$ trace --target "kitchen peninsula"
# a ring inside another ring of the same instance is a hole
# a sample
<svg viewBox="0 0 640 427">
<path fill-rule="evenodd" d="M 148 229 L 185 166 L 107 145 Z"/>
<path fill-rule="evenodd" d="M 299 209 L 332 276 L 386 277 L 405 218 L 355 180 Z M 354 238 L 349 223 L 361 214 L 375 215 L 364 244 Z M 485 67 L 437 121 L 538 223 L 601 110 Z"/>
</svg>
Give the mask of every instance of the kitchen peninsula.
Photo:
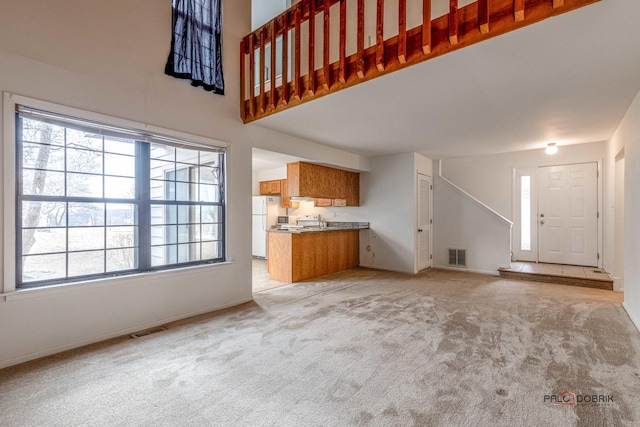
<svg viewBox="0 0 640 427">
<path fill-rule="evenodd" d="M 328 223 L 326 228 L 316 227 L 308 227 L 297 229 L 270 229 L 268 235 L 268 270 L 272 280 L 289 283 L 296 282 L 356 267 L 359 265 L 359 230 L 370 228 L 368 223 L 354 223 L 340 222 L 338 223 Z"/>
</svg>

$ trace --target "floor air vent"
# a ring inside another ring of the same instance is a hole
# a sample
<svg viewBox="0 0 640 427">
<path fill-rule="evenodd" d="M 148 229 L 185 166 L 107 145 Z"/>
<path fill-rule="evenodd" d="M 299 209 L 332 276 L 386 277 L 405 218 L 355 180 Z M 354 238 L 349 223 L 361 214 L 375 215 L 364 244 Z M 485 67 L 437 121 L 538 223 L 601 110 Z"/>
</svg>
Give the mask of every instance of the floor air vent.
<svg viewBox="0 0 640 427">
<path fill-rule="evenodd" d="M 159 326 L 161 327 L 158 327 L 130 334 L 129 336 L 132 338 L 139 338 L 143 337 L 160 332 L 167 330 L 168 329 L 164 326 Z"/>
<path fill-rule="evenodd" d="M 449 265 L 452 266 L 462 267 L 466 267 L 466 249 L 448 249 L 448 257 Z"/>
</svg>

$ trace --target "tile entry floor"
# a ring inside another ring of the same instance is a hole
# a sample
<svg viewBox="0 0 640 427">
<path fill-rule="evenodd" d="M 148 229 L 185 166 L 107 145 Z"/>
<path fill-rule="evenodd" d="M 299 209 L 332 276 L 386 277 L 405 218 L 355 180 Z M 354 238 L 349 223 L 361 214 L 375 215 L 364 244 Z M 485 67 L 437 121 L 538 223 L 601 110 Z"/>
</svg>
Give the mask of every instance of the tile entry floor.
<svg viewBox="0 0 640 427">
<path fill-rule="evenodd" d="M 514 272 L 543 274 L 553 276 L 577 278 L 582 278 L 600 280 L 607 280 L 611 279 L 610 275 L 600 268 L 594 267 L 589 267 L 555 264 L 549 264 L 529 262 L 512 262 L 509 270 Z"/>
</svg>

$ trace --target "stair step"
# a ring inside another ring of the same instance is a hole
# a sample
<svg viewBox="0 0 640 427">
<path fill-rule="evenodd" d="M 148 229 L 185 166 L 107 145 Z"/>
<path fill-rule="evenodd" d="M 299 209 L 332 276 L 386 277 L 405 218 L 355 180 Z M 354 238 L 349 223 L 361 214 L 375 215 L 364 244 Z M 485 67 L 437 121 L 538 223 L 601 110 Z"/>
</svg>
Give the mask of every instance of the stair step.
<svg viewBox="0 0 640 427">
<path fill-rule="evenodd" d="M 515 271 L 511 269 L 502 268 L 498 270 L 500 278 L 531 281 L 576 286 L 608 290 L 613 290 L 613 281 L 609 275 L 605 273 L 602 274 L 603 278 L 581 277 L 531 272 Z"/>
</svg>

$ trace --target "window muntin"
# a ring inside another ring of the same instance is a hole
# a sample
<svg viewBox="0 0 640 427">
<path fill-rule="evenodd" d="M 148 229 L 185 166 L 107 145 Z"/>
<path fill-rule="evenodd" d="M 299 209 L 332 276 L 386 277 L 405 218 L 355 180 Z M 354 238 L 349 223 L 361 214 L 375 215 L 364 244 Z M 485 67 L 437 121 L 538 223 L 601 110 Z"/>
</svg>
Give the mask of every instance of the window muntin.
<svg viewBox="0 0 640 427">
<path fill-rule="evenodd" d="M 224 261 L 224 150 L 207 151 L 200 148 L 187 148 L 140 141 L 107 134 L 101 128 L 36 118 L 22 117 L 17 113 L 17 224 L 16 244 L 17 288 L 42 286 L 79 280 L 204 263 Z M 168 229 L 160 232 L 158 224 Z"/>
</svg>

